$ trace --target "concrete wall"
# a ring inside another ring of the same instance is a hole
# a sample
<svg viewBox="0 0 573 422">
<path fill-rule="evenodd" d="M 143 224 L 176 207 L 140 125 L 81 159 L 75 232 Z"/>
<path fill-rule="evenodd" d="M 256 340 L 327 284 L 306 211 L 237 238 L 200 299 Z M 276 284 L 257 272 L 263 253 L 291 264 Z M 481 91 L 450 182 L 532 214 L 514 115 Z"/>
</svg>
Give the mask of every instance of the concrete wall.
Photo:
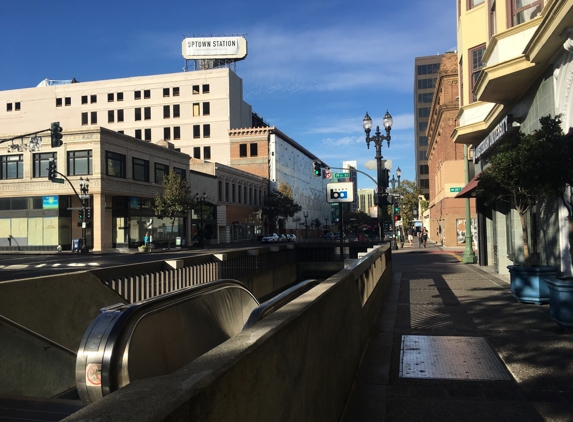
<svg viewBox="0 0 573 422">
<path fill-rule="evenodd" d="M 382 297 L 392 278 L 391 252 L 387 246 L 379 247 L 249 329 L 242 332 L 173 374 L 134 382 L 65 419 L 67 421 L 161 421 L 182 420 L 205 421 L 339 421 L 372 326 L 382 303 Z"/>
</svg>

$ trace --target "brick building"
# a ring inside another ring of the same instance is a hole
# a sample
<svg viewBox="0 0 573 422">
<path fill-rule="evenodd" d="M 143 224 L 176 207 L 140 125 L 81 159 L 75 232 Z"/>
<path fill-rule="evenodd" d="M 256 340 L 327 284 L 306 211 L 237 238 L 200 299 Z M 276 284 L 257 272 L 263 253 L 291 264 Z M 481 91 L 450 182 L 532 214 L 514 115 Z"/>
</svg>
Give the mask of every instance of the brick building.
<svg viewBox="0 0 573 422">
<path fill-rule="evenodd" d="M 465 242 L 465 201 L 453 197 L 465 186 L 464 179 L 464 146 L 453 142 L 450 136 L 456 126 L 456 116 L 459 110 L 458 57 L 456 53 L 446 53 L 442 58 L 433 98 L 427 132 L 428 144 L 428 150 L 427 154 L 429 170 L 429 198 L 430 222 L 423 221 L 428 228 L 432 239 L 448 247 L 458 246 Z M 475 218 L 475 200 L 471 199 L 471 215 Z"/>
</svg>

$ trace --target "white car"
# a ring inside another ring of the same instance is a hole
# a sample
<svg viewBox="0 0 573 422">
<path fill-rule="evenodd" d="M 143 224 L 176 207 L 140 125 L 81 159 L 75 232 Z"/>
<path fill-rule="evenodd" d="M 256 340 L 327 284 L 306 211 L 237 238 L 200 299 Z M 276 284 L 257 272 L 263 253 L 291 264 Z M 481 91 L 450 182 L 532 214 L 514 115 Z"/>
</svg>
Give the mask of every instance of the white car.
<svg viewBox="0 0 573 422">
<path fill-rule="evenodd" d="M 263 237 L 262 240 L 263 243 L 275 243 L 279 241 L 279 236 L 275 233 L 271 233 L 273 234 L 268 234 Z"/>
</svg>

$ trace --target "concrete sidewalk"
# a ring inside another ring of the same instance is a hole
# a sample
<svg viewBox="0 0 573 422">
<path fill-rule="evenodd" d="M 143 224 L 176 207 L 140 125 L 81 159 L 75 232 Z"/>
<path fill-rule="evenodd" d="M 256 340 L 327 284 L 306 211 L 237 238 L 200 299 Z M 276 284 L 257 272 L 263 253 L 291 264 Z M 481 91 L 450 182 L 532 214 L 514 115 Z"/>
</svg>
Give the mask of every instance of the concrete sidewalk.
<svg viewBox="0 0 573 422">
<path fill-rule="evenodd" d="M 342 421 L 573 421 L 573 333 L 564 332 L 550 317 L 548 305 L 538 306 L 516 302 L 509 290 L 508 278 L 494 275 L 476 265 L 465 265 L 460 262 L 462 250 L 458 253 L 446 250 L 428 241 L 427 248 L 421 249 L 415 244 L 393 252 L 394 281 L 388 292 L 357 374 Z"/>
</svg>

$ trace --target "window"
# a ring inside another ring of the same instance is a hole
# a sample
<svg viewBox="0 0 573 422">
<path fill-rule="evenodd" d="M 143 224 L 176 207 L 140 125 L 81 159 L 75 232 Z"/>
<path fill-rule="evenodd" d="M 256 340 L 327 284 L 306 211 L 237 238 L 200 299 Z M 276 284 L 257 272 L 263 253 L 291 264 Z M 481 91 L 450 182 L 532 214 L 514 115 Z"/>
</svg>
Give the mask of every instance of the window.
<svg viewBox="0 0 573 422">
<path fill-rule="evenodd" d="M 108 110 L 108 123 L 113 123 L 114 121 L 114 111 L 112 110 Z"/>
<path fill-rule="evenodd" d="M 229 202 L 229 183 L 227 182 L 225 182 L 225 202 Z"/>
<path fill-rule="evenodd" d="M 420 79 L 417 81 L 417 85 L 418 89 L 431 89 L 435 88 L 435 86 L 437 78 L 430 78 L 428 79 Z"/>
<path fill-rule="evenodd" d="M 97 124 L 97 113 L 98 112 L 94 111 L 90 113 L 91 125 Z"/>
<path fill-rule="evenodd" d="M 247 199 L 248 199 L 247 195 L 248 189 L 245 185 L 244 190 L 244 197 L 243 195 L 244 200 L 244 204 L 247 204 Z"/>
<path fill-rule="evenodd" d="M 203 105 L 203 115 L 210 115 L 210 103 L 208 102 L 204 102 Z"/>
<path fill-rule="evenodd" d="M 170 118 L 170 106 L 168 105 L 164 105 L 163 108 L 163 118 Z"/>
<path fill-rule="evenodd" d="M 170 140 L 171 138 L 171 131 L 170 127 L 164 127 L 163 134 L 164 141 L 165 140 Z"/>
<path fill-rule="evenodd" d="M 250 155 L 251 157 L 255 157 L 258 156 L 258 144 L 256 143 L 251 143 L 250 146 Z"/>
<path fill-rule="evenodd" d="M 141 98 L 141 91 L 134 91 L 134 99 L 136 100 L 140 100 Z"/>
<path fill-rule="evenodd" d="M 149 182 L 149 161 L 147 160 L 136 158 L 135 157 L 132 159 L 133 175 L 133 180 L 145 182 Z"/>
<path fill-rule="evenodd" d="M 180 116 L 180 105 L 176 104 L 177 105 L 173 105 L 173 118 L 179 118 Z"/>
<path fill-rule="evenodd" d="M 82 150 L 80 151 L 69 151 L 67 155 L 67 176 L 84 175 L 88 175 L 92 174 L 92 150 Z"/>
<path fill-rule="evenodd" d="M 428 144 L 428 140 L 427 136 L 419 136 L 419 140 L 418 145 L 421 146 L 427 146 Z"/>
<path fill-rule="evenodd" d="M 420 107 L 422 108 L 418 108 L 418 117 L 421 118 L 429 117 L 430 113 L 430 107 Z"/>
<path fill-rule="evenodd" d="M 419 174 L 421 175 L 425 175 L 429 174 L 429 166 L 427 165 L 420 165 L 419 168 Z"/>
<path fill-rule="evenodd" d="M 15 107 L 15 111 L 19 111 L 20 109 L 20 102 L 16 102 L 14 103 Z"/>
<path fill-rule="evenodd" d="M 515 26 L 533 19 L 540 15 L 543 4 L 543 0 L 511 0 L 511 4 L 512 22 L 513 26 Z"/>
<path fill-rule="evenodd" d="M 173 87 L 173 96 L 178 96 L 180 95 L 180 91 L 179 87 Z"/>
<path fill-rule="evenodd" d="M 420 188 L 425 189 L 429 189 L 429 179 L 421 179 L 420 182 Z"/>
<path fill-rule="evenodd" d="M 210 138 L 210 124 L 204 124 L 203 127 L 203 137 L 206 138 Z"/>
<path fill-rule="evenodd" d="M 71 97 L 65 97 L 65 101 L 64 102 L 65 106 L 71 106 Z"/>
<path fill-rule="evenodd" d="M 193 117 L 200 116 L 200 107 L 199 103 L 193 103 Z"/>
<path fill-rule="evenodd" d="M 181 138 L 180 129 L 180 127 L 179 126 L 175 126 L 173 129 L 173 139 L 178 140 Z"/>
<path fill-rule="evenodd" d="M 437 74 L 439 71 L 440 64 L 438 63 L 434 63 L 432 64 L 418 65 L 417 68 L 417 74 L 420 75 L 433 74 Z"/>
<path fill-rule="evenodd" d="M 11 103 L 7 103 L 6 110 L 8 112 L 12 111 L 13 109 L 13 104 Z"/>
<path fill-rule="evenodd" d="M 187 174 L 186 170 L 184 169 L 174 167 L 173 170 L 175 173 L 179 175 L 182 180 L 186 180 Z"/>
<path fill-rule="evenodd" d="M 141 108 L 135 108 L 134 111 L 135 115 L 134 117 L 135 121 L 140 121 L 141 119 Z"/>
<path fill-rule="evenodd" d="M 231 198 L 233 203 L 237 202 L 236 201 L 236 185 L 233 183 L 231 187 Z"/>
<path fill-rule="evenodd" d="M 200 93 L 199 90 L 199 85 L 193 85 L 192 89 L 193 95 L 195 95 Z"/>
<path fill-rule="evenodd" d="M 169 97 L 170 95 L 170 89 L 168 88 L 163 88 L 163 97 Z"/>
<path fill-rule="evenodd" d="M 151 98 L 150 90 L 144 90 L 144 99 L 148 99 Z"/>
<path fill-rule="evenodd" d="M 238 198 L 237 196 L 237 201 L 240 205 L 242 201 L 242 186 L 239 185 L 237 190 Z"/>
<path fill-rule="evenodd" d="M 433 93 L 419 93 L 418 96 L 418 102 L 421 103 L 431 103 L 433 100 Z"/>
<path fill-rule="evenodd" d="M 149 128 L 145 129 L 144 134 L 145 132 L 145 141 L 151 141 L 151 130 L 152 129 Z"/>
<path fill-rule="evenodd" d="M 193 138 L 200 138 L 200 125 L 193 125 Z"/>
<path fill-rule="evenodd" d="M 122 178 L 126 178 L 126 156 L 122 154 L 117 153 L 110 151 L 105 151 L 106 167 L 106 175 L 114 177 Z"/>
<path fill-rule="evenodd" d="M 86 112 L 82 112 L 81 117 L 81 124 L 83 125 L 87 125 L 88 123 L 88 113 Z"/>
<path fill-rule="evenodd" d="M 149 107 L 145 107 L 144 110 L 144 119 L 146 120 L 150 120 L 151 118 L 151 108 Z"/>
<path fill-rule="evenodd" d="M 425 133 L 427 128 L 428 122 L 418 122 L 418 130 L 419 132 L 423 132 Z"/>
<path fill-rule="evenodd" d="M 123 101 L 123 92 L 118 92 L 117 95 L 117 101 Z"/>
<path fill-rule="evenodd" d="M 242 157 L 247 157 L 247 144 L 240 144 L 239 147 L 239 156 Z"/>
<path fill-rule="evenodd" d="M 108 102 L 113 102 L 114 100 L 114 95 L 113 93 L 109 93 L 107 94 L 108 100 Z"/>
<path fill-rule="evenodd" d="M 210 146 L 207 146 L 203 147 L 203 158 L 204 160 L 208 160 L 211 159 L 211 148 Z"/>
<path fill-rule="evenodd" d="M 160 184 L 162 184 L 163 180 L 168 173 L 169 172 L 169 168 L 166 164 L 155 163 L 155 183 Z"/>
<path fill-rule="evenodd" d="M 484 3 L 485 0 L 468 0 L 468 10 L 473 8 L 479 5 Z"/>
<path fill-rule="evenodd" d="M 222 187 L 222 181 L 218 181 L 218 201 L 222 201 L 223 196 Z"/>
<path fill-rule="evenodd" d="M 423 151 L 418 151 L 418 160 L 421 161 L 426 161 L 427 159 L 427 155 L 426 157 L 427 151 L 425 150 L 421 150 Z"/>
<path fill-rule="evenodd" d="M 193 150 L 193 158 L 198 159 L 202 158 L 201 157 L 200 151 L 200 147 L 194 147 Z"/>
<path fill-rule="evenodd" d="M 0 157 L 0 179 L 23 179 L 23 153 L 18 155 L 14 155 L 4 156 Z"/>
<path fill-rule="evenodd" d="M 478 79 L 482 69 L 484 66 L 482 59 L 486 48 L 484 43 L 483 45 L 474 48 L 469 51 L 470 65 L 471 72 L 470 77 L 470 92 L 473 92 L 477 79 Z M 476 94 L 471 94 L 473 101 L 477 100 Z"/>
<path fill-rule="evenodd" d="M 122 109 L 118 110 L 117 111 L 117 121 L 119 122 L 123 122 L 124 120 L 124 110 Z"/>
<path fill-rule="evenodd" d="M 93 94 L 90 97 L 90 103 L 97 103 L 97 95 Z"/>
<path fill-rule="evenodd" d="M 86 104 L 88 103 L 88 99 L 87 95 L 83 95 L 81 98 L 81 104 Z"/>
<path fill-rule="evenodd" d="M 202 87 L 202 92 L 203 94 L 207 94 L 210 93 L 210 88 L 209 84 L 204 84 Z"/>
<path fill-rule="evenodd" d="M 137 139 L 142 140 L 142 130 L 140 129 L 136 129 L 135 132 L 134 137 Z"/>
<path fill-rule="evenodd" d="M 62 98 L 56 98 L 56 107 L 61 107 L 62 105 Z"/>
</svg>

